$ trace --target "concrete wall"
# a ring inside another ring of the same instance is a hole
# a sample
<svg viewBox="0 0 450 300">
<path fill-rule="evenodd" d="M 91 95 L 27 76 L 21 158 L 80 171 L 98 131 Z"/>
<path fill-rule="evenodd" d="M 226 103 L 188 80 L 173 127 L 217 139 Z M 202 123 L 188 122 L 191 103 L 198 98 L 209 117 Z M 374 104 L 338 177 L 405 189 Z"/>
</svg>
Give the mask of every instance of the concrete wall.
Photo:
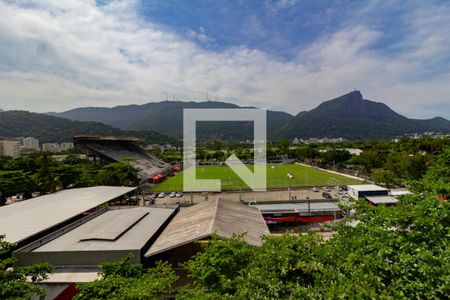
<svg viewBox="0 0 450 300">
<path fill-rule="evenodd" d="M 106 251 L 84 251 L 50 252 L 19 252 L 15 253 L 18 258 L 18 265 L 28 265 L 34 263 L 47 262 L 55 266 L 68 266 L 93 265 L 95 266 L 106 261 L 113 261 L 121 259 L 130 253 L 134 255 L 132 262 L 136 263 L 140 262 L 140 255 L 139 250 Z"/>
</svg>

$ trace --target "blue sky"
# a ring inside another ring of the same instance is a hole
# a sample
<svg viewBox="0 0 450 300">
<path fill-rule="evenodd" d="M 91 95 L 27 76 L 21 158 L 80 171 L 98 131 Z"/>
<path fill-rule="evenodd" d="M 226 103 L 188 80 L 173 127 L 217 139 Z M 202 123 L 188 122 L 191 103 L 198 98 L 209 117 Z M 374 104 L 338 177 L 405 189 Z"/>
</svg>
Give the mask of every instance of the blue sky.
<svg viewBox="0 0 450 300">
<path fill-rule="evenodd" d="M 299 48 L 306 47 L 320 37 L 332 34 L 342 27 L 350 25 L 354 22 L 354 12 L 365 6 L 364 2 L 352 1 L 295 1 L 291 0 L 281 1 L 204 1 L 200 0 L 188 1 L 172 1 L 153 1 L 139 3 L 139 13 L 149 21 L 166 27 L 189 39 L 193 39 L 202 47 L 209 50 L 220 51 L 225 48 L 242 46 L 263 51 L 281 59 L 292 59 Z M 385 18 L 386 25 L 393 22 L 401 23 L 393 12 Z"/>
<path fill-rule="evenodd" d="M 111 106 L 171 99 L 188 100 L 205 100 L 207 93 L 211 99 L 296 113 L 314 108 L 321 102 L 358 88 L 367 99 L 386 103 L 398 112 L 410 117 L 425 118 L 440 115 L 450 119 L 450 5 L 447 1 L 317 1 L 284 0 L 238 1 L 165 0 L 157 1 L 122 0 L 113 1 L 73 0 L 60 1 L 56 0 L 0 0 L 0 88 L 2 92 L 1 108 L 40 111 L 61 111 L 80 106 Z"/>
</svg>

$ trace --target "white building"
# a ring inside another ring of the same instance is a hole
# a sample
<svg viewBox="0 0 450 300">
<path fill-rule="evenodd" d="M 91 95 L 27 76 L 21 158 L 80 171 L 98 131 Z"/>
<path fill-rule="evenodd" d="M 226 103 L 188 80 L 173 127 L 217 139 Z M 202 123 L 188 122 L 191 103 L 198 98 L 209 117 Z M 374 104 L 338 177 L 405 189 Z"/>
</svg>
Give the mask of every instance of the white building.
<svg viewBox="0 0 450 300">
<path fill-rule="evenodd" d="M 9 156 L 15 158 L 19 158 L 20 156 L 20 145 L 19 141 L 15 140 L 3 140 L 1 141 L 0 142 L 0 152 L 2 155 Z"/>
<path fill-rule="evenodd" d="M 389 190 L 383 187 L 377 185 L 371 184 L 365 184 L 361 185 L 348 185 L 347 188 L 348 189 L 348 193 L 352 198 L 356 200 L 360 198 L 360 197 L 373 196 L 387 196 L 389 191 Z"/>
<path fill-rule="evenodd" d="M 68 150 L 74 148 L 74 144 L 70 142 L 66 143 L 61 143 L 60 148 L 63 151 Z"/>
<path fill-rule="evenodd" d="M 345 148 L 344 150 L 348 151 L 351 154 L 357 156 L 361 155 L 363 152 L 363 150 L 356 148 Z"/>
<path fill-rule="evenodd" d="M 50 152 L 59 152 L 61 149 L 60 145 L 57 143 L 45 143 L 41 146 L 43 147 L 43 151 Z"/>
<path fill-rule="evenodd" d="M 35 138 L 31 137 L 28 137 L 23 139 L 23 148 L 38 150 L 39 150 L 39 140 Z"/>
</svg>

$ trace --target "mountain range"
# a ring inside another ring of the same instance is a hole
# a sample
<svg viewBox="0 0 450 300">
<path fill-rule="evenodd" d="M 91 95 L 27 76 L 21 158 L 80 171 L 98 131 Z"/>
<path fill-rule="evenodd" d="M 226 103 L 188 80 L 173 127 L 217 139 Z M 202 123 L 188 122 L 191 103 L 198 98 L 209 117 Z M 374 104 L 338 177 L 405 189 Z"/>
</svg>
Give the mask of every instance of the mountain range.
<svg viewBox="0 0 450 300">
<path fill-rule="evenodd" d="M 450 121 L 440 117 L 426 120 L 409 119 L 397 113 L 384 104 L 364 99 L 360 91 L 354 91 L 334 99 L 326 101 L 310 111 L 303 111 L 294 116 L 285 112 L 267 110 L 267 131 L 269 139 L 287 138 L 340 137 L 355 140 L 390 138 L 412 133 L 435 132 L 450 133 Z M 153 130 L 177 138 L 182 138 L 183 108 L 244 108 L 234 104 L 210 101 L 200 102 L 162 101 L 164 102 L 154 102 L 141 105 L 128 105 L 109 108 L 103 107 L 82 107 L 59 113 L 50 113 L 51 115 L 78 121 L 95 121 L 126 130 Z M 252 138 L 252 124 L 248 122 L 237 123 L 209 122 L 197 126 L 197 135 L 199 139 L 210 139 L 239 140 Z"/>
<path fill-rule="evenodd" d="M 111 108 L 99 107 L 88 107 L 78 108 L 60 113 L 50 113 L 51 115 L 79 121 L 96 121 L 126 130 L 152 130 L 181 139 L 183 132 L 183 109 L 188 108 L 194 108 L 198 109 L 209 108 L 244 108 L 237 105 L 223 102 L 206 101 L 202 102 L 162 101 L 164 102 L 150 103 L 139 105 L 135 105 L 119 106 Z M 239 140 L 252 139 L 253 125 L 251 122 L 208 122 L 197 124 L 197 138 L 202 139 L 210 139 Z M 268 126 L 267 130 L 269 134 L 274 133 L 282 126 L 294 117 L 286 112 L 272 111 L 267 111 L 267 122 Z"/>
<path fill-rule="evenodd" d="M 41 143 L 54 142 L 71 142 L 74 135 L 97 135 L 134 136 L 144 139 L 148 143 L 166 144 L 167 143 L 176 145 L 180 142 L 176 139 L 154 131 L 127 131 L 97 122 L 78 121 L 74 121 L 58 117 L 24 111 L 4 111 L 0 113 L 0 138 L 28 137 L 29 136 L 38 138 Z"/>
</svg>

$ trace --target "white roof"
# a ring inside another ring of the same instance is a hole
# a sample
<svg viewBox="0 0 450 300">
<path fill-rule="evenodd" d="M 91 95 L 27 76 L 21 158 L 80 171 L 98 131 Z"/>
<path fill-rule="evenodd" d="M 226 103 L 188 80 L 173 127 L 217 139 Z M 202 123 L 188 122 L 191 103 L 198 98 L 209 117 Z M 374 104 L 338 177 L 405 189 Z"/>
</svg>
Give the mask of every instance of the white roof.
<svg viewBox="0 0 450 300">
<path fill-rule="evenodd" d="M 133 207 L 135 208 L 117 209 L 110 210 L 51 241 L 38 248 L 33 250 L 33 252 L 49 252 L 82 251 L 109 251 L 136 250 L 141 250 L 152 237 L 163 225 L 174 212 L 176 209 L 167 208 Z"/>
<path fill-rule="evenodd" d="M 84 212 L 130 192 L 136 189 L 135 187 L 127 187 L 95 186 L 97 187 L 78 188 L 65 190 L 51 194 L 42 196 L 5 206 L 0 207 L 0 235 L 6 235 L 5 240 L 12 243 L 16 243 L 52 227 L 80 214 Z"/>
<path fill-rule="evenodd" d="M 359 191 L 387 191 L 387 189 L 383 187 L 377 185 L 371 184 L 366 184 L 364 185 L 350 185 L 346 186 L 350 189 L 353 189 Z"/>
<path fill-rule="evenodd" d="M 402 189 L 399 189 L 395 190 L 390 190 L 390 193 L 388 193 L 392 196 L 396 196 L 409 195 L 413 193 L 408 190 Z"/>
<path fill-rule="evenodd" d="M 395 198 L 391 196 L 366 196 L 365 198 L 370 202 L 374 204 L 394 204 L 398 202 L 399 201 Z"/>
</svg>

